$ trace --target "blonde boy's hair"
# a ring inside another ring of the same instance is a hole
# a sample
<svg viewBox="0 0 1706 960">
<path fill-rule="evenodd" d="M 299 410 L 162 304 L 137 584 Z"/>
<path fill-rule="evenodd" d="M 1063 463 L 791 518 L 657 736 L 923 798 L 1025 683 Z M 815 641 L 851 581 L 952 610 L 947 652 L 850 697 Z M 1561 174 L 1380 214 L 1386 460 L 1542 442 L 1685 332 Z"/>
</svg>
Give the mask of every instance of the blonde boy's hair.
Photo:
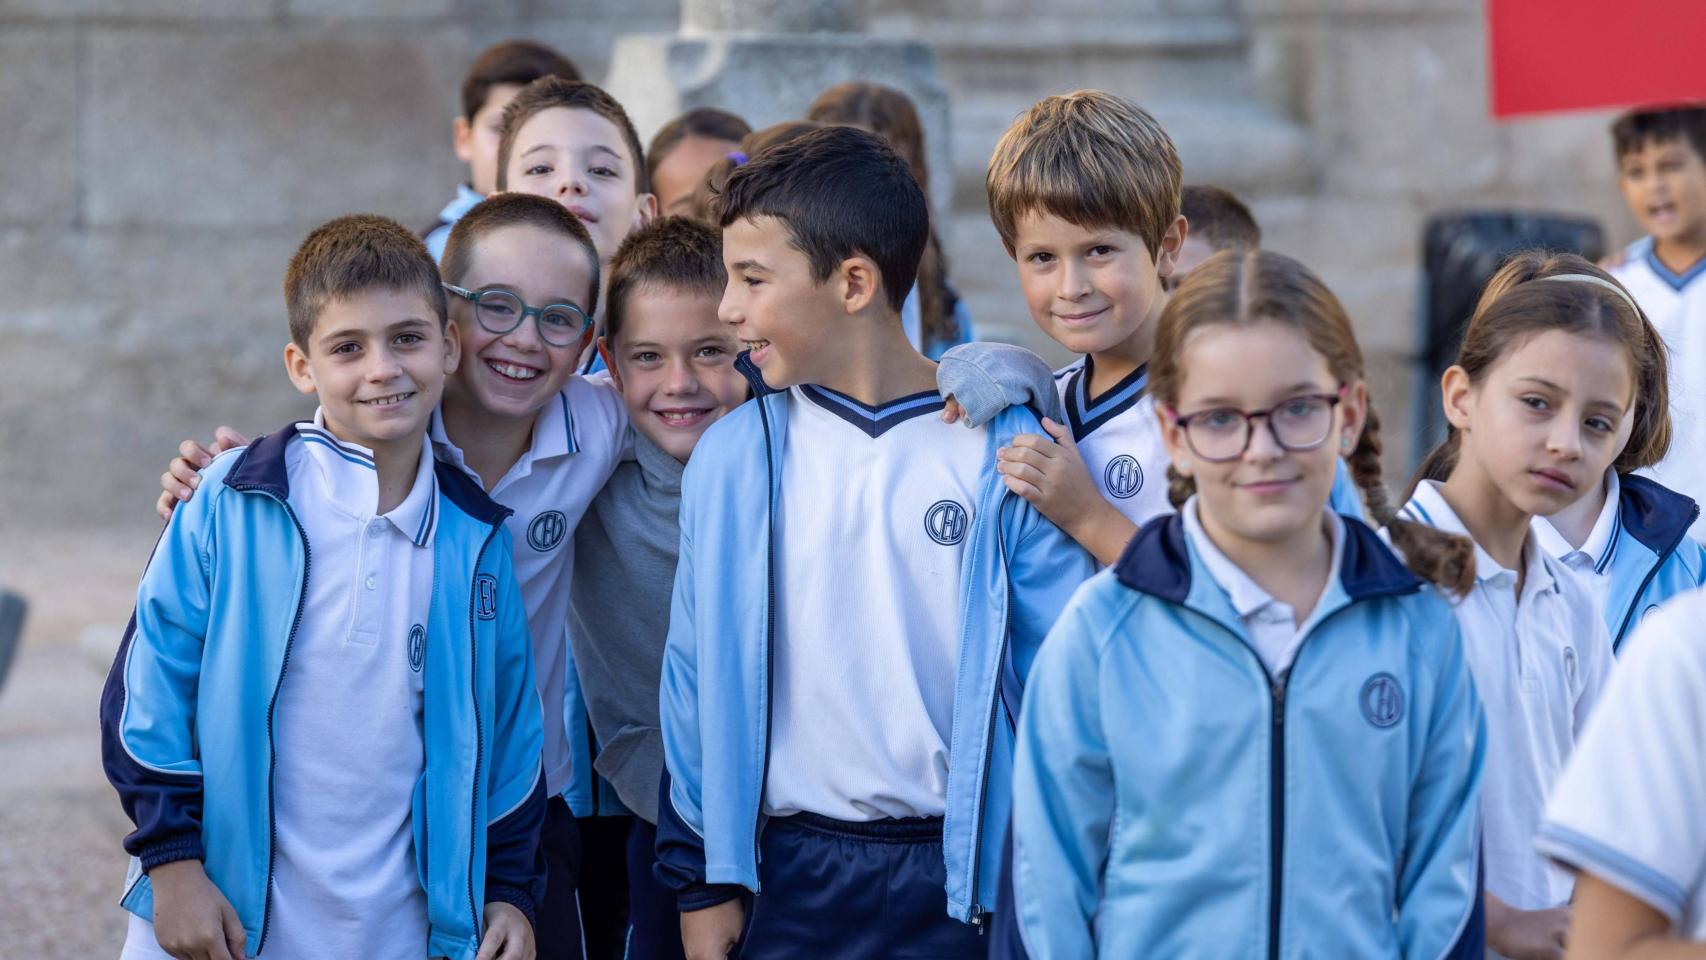
<svg viewBox="0 0 1706 960">
<path fill-rule="evenodd" d="M 1157 257 L 1163 237 L 1180 212 L 1182 166 L 1173 142 L 1151 114 L 1121 97 L 1099 91 L 1084 90 L 1042 99 L 1014 121 L 998 142 L 988 167 L 986 185 L 991 216 L 1009 254 L 1015 255 L 1017 221 L 1027 214 L 1040 211 L 1088 228 L 1111 226 L 1134 233 L 1144 241 L 1152 257 Z"/>
</svg>

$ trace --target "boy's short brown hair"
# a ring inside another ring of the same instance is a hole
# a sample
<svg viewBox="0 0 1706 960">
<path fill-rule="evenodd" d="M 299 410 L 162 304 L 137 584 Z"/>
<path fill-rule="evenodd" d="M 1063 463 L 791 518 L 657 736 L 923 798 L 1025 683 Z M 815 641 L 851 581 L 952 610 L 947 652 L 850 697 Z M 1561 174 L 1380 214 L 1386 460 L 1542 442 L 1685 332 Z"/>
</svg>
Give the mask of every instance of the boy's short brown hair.
<svg viewBox="0 0 1706 960">
<path fill-rule="evenodd" d="M 446 242 L 440 268 L 445 282 L 461 285 L 472 263 L 473 252 L 483 238 L 500 229 L 511 226 L 526 225 L 561 234 L 577 244 L 585 254 L 590 266 L 589 291 L 579 305 L 589 317 L 596 313 L 600 283 L 600 261 L 592 240 L 584 224 L 559 203 L 546 197 L 515 193 L 499 193 L 486 198 L 469 210 L 453 227 Z"/>
<path fill-rule="evenodd" d="M 1187 219 L 1189 236 L 1201 239 L 1214 251 L 1255 249 L 1261 246 L 1261 231 L 1249 209 L 1235 194 L 1218 187 L 1207 185 L 1186 185 L 1181 192 L 1181 212 Z"/>
<path fill-rule="evenodd" d="M 328 302 L 374 289 L 392 290 L 418 294 L 430 305 L 442 328 L 447 318 L 446 297 L 436 265 L 423 242 L 415 234 L 393 220 L 378 215 L 361 214 L 339 217 L 313 230 L 295 252 L 287 267 L 284 288 L 291 339 L 306 353 L 317 318 Z"/>
<path fill-rule="evenodd" d="M 660 219 L 628 235 L 612 259 L 605 319 L 605 337 L 613 343 L 624 324 L 629 298 L 640 291 L 662 289 L 721 297 L 728 279 L 723 262 L 720 231 L 700 221 L 679 216 Z"/>
<path fill-rule="evenodd" d="M 516 39 L 499 42 L 487 48 L 475 59 L 462 83 L 461 93 L 464 116 L 469 122 L 484 107 L 493 87 L 507 84 L 524 86 L 542 77 L 554 76 L 573 81 L 582 79 L 578 68 L 557 50 L 533 41 Z"/>
<path fill-rule="evenodd" d="M 1612 133 L 1616 160 L 1620 161 L 1627 155 L 1654 141 L 1677 140 L 1685 143 L 1698 155 L 1706 161 L 1706 105 L 1693 104 L 1659 108 L 1649 107 L 1632 110 L 1621 115 L 1613 122 Z"/>
<path fill-rule="evenodd" d="M 518 133 L 529 119 L 546 109 L 561 108 L 586 110 L 604 118 L 617 127 L 631 156 L 636 194 L 650 193 L 651 187 L 644 152 L 636 131 L 624 108 L 603 89 L 593 84 L 547 76 L 528 84 L 505 109 L 498 155 L 497 186 L 499 190 L 507 190 L 507 165 Z"/>
<path fill-rule="evenodd" d="M 1151 257 L 1158 257 L 1162 239 L 1179 212 L 1182 168 L 1174 143 L 1151 114 L 1122 98 L 1100 91 L 1083 90 L 1042 99 L 1014 121 L 1000 139 L 990 161 L 985 181 L 991 216 L 1009 254 L 1015 255 L 1017 221 L 1027 214 L 1042 211 L 1087 228 L 1112 226 L 1136 234 L 1146 243 Z"/>
</svg>

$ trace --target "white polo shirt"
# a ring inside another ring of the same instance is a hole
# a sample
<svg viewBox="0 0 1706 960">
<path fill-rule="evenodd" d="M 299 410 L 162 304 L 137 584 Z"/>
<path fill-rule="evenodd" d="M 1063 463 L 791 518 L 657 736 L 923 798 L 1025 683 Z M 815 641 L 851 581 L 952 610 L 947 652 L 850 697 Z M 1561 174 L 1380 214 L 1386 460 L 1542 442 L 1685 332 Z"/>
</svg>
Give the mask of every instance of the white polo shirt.
<svg viewBox="0 0 1706 960">
<path fill-rule="evenodd" d="M 397 508 L 377 517 L 378 477 L 370 450 L 335 438 L 317 412 L 313 423 L 298 423 L 298 439 L 285 449 L 290 503 L 306 535 L 311 557 L 301 615 L 292 638 L 273 713 L 273 877 L 263 958 L 358 957 L 380 960 L 420 960 L 427 954 L 427 905 L 413 844 L 412 813 L 413 792 L 424 768 L 422 672 L 433 586 L 437 496 L 431 451 L 425 441 L 411 492 Z M 160 957 L 151 925 L 132 915 L 125 957 Z"/>
<path fill-rule="evenodd" d="M 1289 672 L 1304 638 L 1313 627 L 1320 614 L 1320 597 L 1311 613 L 1302 625 L 1296 623 L 1294 608 L 1272 596 L 1215 545 L 1202 525 L 1196 495 L 1180 507 L 1186 534 L 1211 577 L 1227 594 L 1245 629 L 1249 642 L 1272 678 L 1282 677 Z M 1345 536 L 1343 518 L 1329 510 L 1324 517 L 1325 532 L 1331 543 L 1329 577 L 1323 587 L 1323 597 L 1341 568 Z"/>
<path fill-rule="evenodd" d="M 1613 660 L 1609 636 L 1588 586 L 1538 546 L 1538 536 L 1530 534 L 1523 548 L 1524 573 L 1521 597 L 1516 596 L 1517 572 L 1500 566 L 1483 548 L 1475 545 L 1476 581 L 1467 596 L 1452 599 L 1473 677 L 1485 711 L 1488 735 L 1482 791 L 1486 888 L 1511 905 L 1528 911 L 1567 903 L 1573 887 L 1571 876 L 1536 853 L 1532 842 L 1546 801 L 1610 672 Z M 1399 516 L 1465 537 L 1468 531 L 1432 481 L 1423 481 Z"/>
<path fill-rule="evenodd" d="M 982 486 L 989 442 L 988 431 L 941 423 L 942 398 L 932 390 L 872 407 L 823 387 L 803 386 L 788 391 L 788 422 L 777 517 L 776 627 L 769 771 L 764 796 L 764 812 L 779 817 L 803 811 L 847 821 L 944 815 L 960 641 L 962 559 Z"/>
<path fill-rule="evenodd" d="M 1672 439 L 1667 457 L 1648 472 L 1661 484 L 1706 504 L 1706 374 L 1706 287 L 1706 259 L 1679 275 L 1668 269 L 1653 252 L 1653 240 L 1649 235 L 1626 248 L 1624 264 L 1610 271 L 1629 291 L 1660 334 L 1669 351 L 1669 391 L 1671 403 Z M 1692 537 L 1706 540 L 1706 515 L 1690 528 Z"/>
<path fill-rule="evenodd" d="M 1174 512 L 1168 497 L 1168 467 L 1171 462 L 1163 443 L 1154 400 L 1147 392 L 1148 376 L 1147 365 L 1137 369 L 1099 396 L 1088 396 L 1094 362 L 1087 356 L 1055 372 L 1055 384 L 1066 411 L 1067 423 L 1091 476 L 1102 496 L 1138 527 L 1157 516 Z"/>
<path fill-rule="evenodd" d="M 537 685 L 545 717 L 543 761 L 548 793 L 558 796 L 568 785 L 572 769 L 572 751 L 581 745 L 571 743 L 564 699 L 573 668 L 567 631 L 573 564 L 572 534 L 583 513 L 619 464 L 629 425 L 621 397 L 607 379 L 594 381 L 576 375 L 536 416 L 530 447 L 488 493 L 494 500 L 513 511 L 505 523 L 511 535 L 514 566 L 532 637 Z M 430 438 L 438 458 L 484 483 L 466 464 L 462 451 L 446 434 L 441 416 L 435 411 L 430 427 Z"/>
<path fill-rule="evenodd" d="M 1597 607 L 1602 613 L 1609 594 L 1610 579 L 1609 572 L 1615 556 L 1620 530 L 1620 500 L 1621 482 L 1615 470 L 1608 468 L 1604 486 L 1606 499 L 1590 533 L 1580 548 L 1573 547 L 1549 520 L 1543 519 L 1534 525 L 1541 546 L 1548 554 L 1559 560 L 1588 586 L 1594 597 Z"/>
<path fill-rule="evenodd" d="M 1638 642 L 1630 644 L 1552 795 L 1536 845 L 1541 852 L 1575 869 L 1589 872 L 1653 907 L 1671 921 L 1677 933 L 1695 941 L 1706 940 L 1706 749 L 1706 647 L 1699 626 L 1706 618 L 1706 594 L 1694 591 L 1657 611 L 1637 626 Z"/>
</svg>

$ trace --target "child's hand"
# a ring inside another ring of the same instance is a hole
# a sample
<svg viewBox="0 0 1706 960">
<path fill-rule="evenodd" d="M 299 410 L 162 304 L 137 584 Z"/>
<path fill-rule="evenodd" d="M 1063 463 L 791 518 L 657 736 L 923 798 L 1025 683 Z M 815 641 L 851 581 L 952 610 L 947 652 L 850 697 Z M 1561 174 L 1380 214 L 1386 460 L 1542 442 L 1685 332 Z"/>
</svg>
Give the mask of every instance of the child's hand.
<svg viewBox="0 0 1706 960">
<path fill-rule="evenodd" d="M 246 936 L 241 923 L 230 903 L 207 876 L 202 861 L 191 859 L 162 864 L 149 872 L 154 902 L 153 923 L 159 947 L 178 960 L 242 960 L 245 956 Z"/>
<path fill-rule="evenodd" d="M 953 396 L 949 395 L 946 399 L 944 409 L 941 415 L 942 422 L 950 424 L 960 421 L 964 415 L 964 409 Z"/>
<path fill-rule="evenodd" d="M 1069 429 L 1045 417 L 1041 424 L 1053 439 L 1035 434 L 1018 434 L 1012 445 L 997 450 L 997 467 L 1009 490 L 1030 502 L 1046 517 L 1070 535 L 1077 537 L 1079 522 L 1090 510 L 1102 501 Z"/>
<path fill-rule="evenodd" d="M 1487 944 L 1490 950 L 1513 960 L 1563 960 L 1571 915 L 1570 905 L 1538 910 L 1524 910 L 1512 907 L 1489 894 L 1487 898 Z"/>
<path fill-rule="evenodd" d="M 533 928 L 520 909 L 509 903 L 494 901 L 486 904 L 484 914 L 486 932 L 481 941 L 476 960 L 534 960 L 536 954 Z"/>
<path fill-rule="evenodd" d="M 220 425 L 216 430 L 213 446 L 208 448 L 192 440 L 183 441 L 179 448 L 179 456 L 170 462 L 167 471 L 160 476 L 163 492 L 157 501 L 157 514 L 168 522 L 177 503 L 189 501 L 200 481 L 198 471 L 210 464 L 216 455 L 230 449 L 246 445 L 251 441 L 232 428 Z"/>
<path fill-rule="evenodd" d="M 684 952 L 687 960 L 723 960 L 739 940 L 745 917 L 741 899 L 736 898 L 708 908 L 681 913 L 681 929 Z"/>
</svg>

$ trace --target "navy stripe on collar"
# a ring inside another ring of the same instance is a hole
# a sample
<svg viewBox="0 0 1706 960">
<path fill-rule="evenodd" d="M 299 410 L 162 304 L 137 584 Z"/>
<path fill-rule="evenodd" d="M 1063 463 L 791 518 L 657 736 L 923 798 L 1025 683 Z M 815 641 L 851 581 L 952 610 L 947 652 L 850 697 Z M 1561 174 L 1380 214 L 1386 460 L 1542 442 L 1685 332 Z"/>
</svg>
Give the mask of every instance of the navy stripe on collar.
<svg viewBox="0 0 1706 960">
<path fill-rule="evenodd" d="M 1125 586 L 1176 604 L 1184 604 L 1192 586 L 1192 567 L 1182 515 L 1174 513 L 1149 521 L 1131 541 L 1115 566 L 1115 578 Z M 1352 601 L 1414 593 L 1425 584 L 1411 572 L 1375 532 L 1356 518 L 1344 517 L 1345 538 L 1339 576 L 1344 591 Z"/>
<path fill-rule="evenodd" d="M 1072 374 L 1066 390 L 1065 405 L 1069 423 L 1075 439 L 1080 441 L 1095 430 L 1131 408 L 1143 397 L 1147 390 L 1148 374 L 1147 365 L 1141 365 L 1104 393 L 1094 399 L 1088 396 L 1089 384 L 1093 374 L 1093 359 L 1086 355 L 1081 367 Z"/>
<path fill-rule="evenodd" d="M 1693 281 L 1706 274 L 1706 256 L 1680 274 L 1673 271 L 1661 261 L 1656 252 L 1656 244 L 1649 244 L 1645 257 L 1647 264 L 1653 273 L 1675 290 L 1680 291 L 1684 289 Z"/>
<path fill-rule="evenodd" d="M 874 407 L 838 391 L 815 385 L 807 384 L 800 387 L 801 393 L 808 399 L 857 427 L 873 438 L 908 420 L 944 409 L 945 401 L 936 391 L 925 391 L 896 399 Z"/>
</svg>

